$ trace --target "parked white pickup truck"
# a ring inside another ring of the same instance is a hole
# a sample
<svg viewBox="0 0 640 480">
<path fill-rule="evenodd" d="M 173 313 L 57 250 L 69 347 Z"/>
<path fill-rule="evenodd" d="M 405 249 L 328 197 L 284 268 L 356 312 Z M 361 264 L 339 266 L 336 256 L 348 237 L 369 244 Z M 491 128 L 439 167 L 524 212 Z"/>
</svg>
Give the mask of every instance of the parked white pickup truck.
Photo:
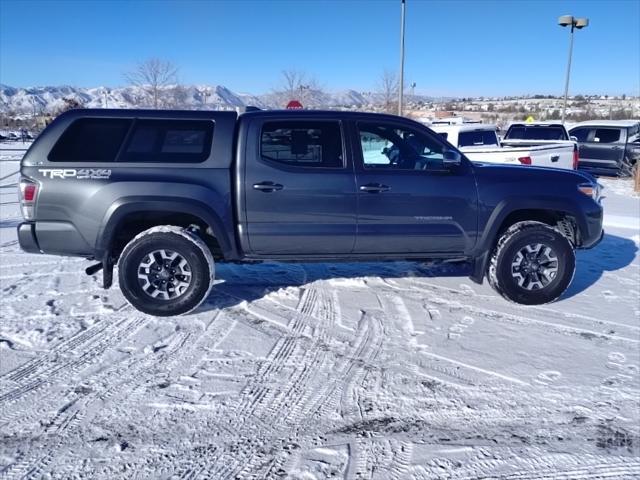
<svg viewBox="0 0 640 480">
<path fill-rule="evenodd" d="M 576 170 L 578 161 L 578 152 L 576 143 L 570 140 L 549 142 L 542 140 L 530 140 L 500 141 L 498 137 L 496 127 L 488 124 L 464 124 L 460 125 L 433 125 L 429 127 L 461 150 L 471 161 L 480 162 L 518 164 Z"/>
</svg>

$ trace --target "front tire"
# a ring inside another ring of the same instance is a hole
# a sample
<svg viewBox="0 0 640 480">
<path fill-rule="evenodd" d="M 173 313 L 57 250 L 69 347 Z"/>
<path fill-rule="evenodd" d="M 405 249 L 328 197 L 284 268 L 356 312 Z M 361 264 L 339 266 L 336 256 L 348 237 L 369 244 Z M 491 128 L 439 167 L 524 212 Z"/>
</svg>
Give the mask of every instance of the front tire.
<svg viewBox="0 0 640 480">
<path fill-rule="evenodd" d="M 171 316 L 185 314 L 197 308 L 208 296 L 214 276 L 214 264 L 212 256 L 206 244 L 196 235 L 181 227 L 171 226 L 154 227 L 139 234 L 125 246 L 118 263 L 118 271 L 120 288 L 124 296 L 134 308 L 145 313 L 158 316 Z"/>
<path fill-rule="evenodd" d="M 487 276 L 492 287 L 505 298 L 516 303 L 528 305 L 537 305 L 552 302 L 562 295 L 571 282 L 575 271 L 575 252 L 569 240 L 557 230 L 550 226 L 540 222 L 529 221 L 516 223 L 504 232 L 498 241 L 491 258 Z"/>
</svg>

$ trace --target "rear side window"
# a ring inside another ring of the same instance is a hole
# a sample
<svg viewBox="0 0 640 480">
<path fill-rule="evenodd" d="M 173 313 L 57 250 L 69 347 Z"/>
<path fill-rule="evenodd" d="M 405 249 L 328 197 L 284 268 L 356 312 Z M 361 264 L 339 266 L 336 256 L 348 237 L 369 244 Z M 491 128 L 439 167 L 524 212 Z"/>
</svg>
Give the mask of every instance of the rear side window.
<svg viewBox="0 0 640 480">
<path fill-rule="evenodd" d="M 494 145 L 492 146 L 498 145 L 496 133 L 493 131 L 481 131 L 465 131 L 459 132 L 458 141 L 459 147 L 473 146 Z"/>
<path fill-rule="evenodd" d="M 123 162 L 141 162 L 146 163 L 150 162 L 167 163 L 199 163 L 205 161 L 209 156 L 211 148 L 214 125 L 212 121 L 190 120 L 139 120 L 135 124 L 128 141 L 118 161 Z"/>
<path fill-rule="evenodd" d="M 323 168 L 343 168 L 343 153 L 341 129 L 338 122 L 330 121 L 323 122 L 311 121 L 284 121 L 282 122 L 266 122 L 263 126 L 261 136 L 261 157 L 264 159 L 292 166 Z"/>
<path fill-rule="evenodd" d="M 508 139 L 539 140 L 566 140 L 565 132 L 563 128 L 559 126 L 512 126 L 508 131 L 506 137 Z"/>
<path fill-rule="evenodd" d="M 599 128 L 594 131 L 595 132 L 593 140 L 594 142 L 603 143 L 614 143 L 620 140 L 621 129 Z"/>
<path fill-rule="evenodd" d="M 62 135 L 48 156 L 49 161 L 56 162 L 114 162 L 132 122 L 132 120 L 103 118 L 86 118 L 74 121 Z"/>
</svg>

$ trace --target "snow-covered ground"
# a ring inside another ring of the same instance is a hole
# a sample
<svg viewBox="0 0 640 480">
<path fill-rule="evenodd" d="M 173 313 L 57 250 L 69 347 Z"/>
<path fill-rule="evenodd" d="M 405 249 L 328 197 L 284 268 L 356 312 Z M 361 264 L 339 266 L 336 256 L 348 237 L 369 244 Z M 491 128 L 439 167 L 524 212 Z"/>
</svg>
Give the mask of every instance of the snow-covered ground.
<svg viewBox="0 0 640 480">
<path fill-rule="evenodd" d="M 460 266 L 412 263 L 218 265 L 216 285 L 207 303 L 193 315 L 167 319 L 145 316 L 129 307 L 116 287 L 106 291 L 82 272 L 87 263 L 79 259 L 24 254 L 17 247 L 15 227 L 19 221 L 16 187 L 18 165 L 11 153 L 0 151 L 0 478 L 189 478 L 397 479 L 486 478 L 514 479 L 639 478 L 640 469 L 640 200 L 632 196 L 629 180 L 604 180 L 607 236 L 596 249 L 578 252 L 578 270 L 569 291 L 556 303 L 541 307 L 521 307 L 502 300 L 488 286 L 471 284 Z"/>
</svg>

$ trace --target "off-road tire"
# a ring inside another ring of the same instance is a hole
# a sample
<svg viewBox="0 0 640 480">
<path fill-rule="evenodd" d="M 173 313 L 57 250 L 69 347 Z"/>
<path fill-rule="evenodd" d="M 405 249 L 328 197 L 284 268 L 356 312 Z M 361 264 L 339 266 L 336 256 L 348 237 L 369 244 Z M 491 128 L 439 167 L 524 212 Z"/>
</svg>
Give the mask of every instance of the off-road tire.
<svg viewBox="0 0 640 480">
<path fill-rule="evenodd" d="M 569 240 L 559 231 L 544 223 L 532 221 L 526 221 L 517 223 L 508 228 L 500 237 L 490 259 L 487 275 L 489 283 L 497 292 L 510 301 L 526 305 L 537 305 L 552 302 L 561 296 L 568 287 L 572 280 L 575 272 L 575 252 Z M 544 287 L 528 290 L 519 285 L 512 272 L 512 265 L 518 253 L 528 245 L 541 244 L 550 248 L 557 258 L 557 271 L 553 280 Z"/>
<path fill-rule="evenodd" d="M 214 279 L 214 263 L 212 255 L 203 240 L 193 233 L 181 227 L 171 226 L 158 226 L 140 233 L 127 244 L 121 253 L 118 264 L 118 276 L 121 291 L 130 304 L 139 311 L 156 316 L 172 316 L 188 313 L 196 308 L 207 298 Z M 190 283 L 183 293 L 176 298 L 165 299 L 153 298 L 143 290 L 138 277 L 140 265 L 146 255 L 159 250 L 164 250 L 177 253 L 187 261 L 190 273 Z"/>
</svg>

